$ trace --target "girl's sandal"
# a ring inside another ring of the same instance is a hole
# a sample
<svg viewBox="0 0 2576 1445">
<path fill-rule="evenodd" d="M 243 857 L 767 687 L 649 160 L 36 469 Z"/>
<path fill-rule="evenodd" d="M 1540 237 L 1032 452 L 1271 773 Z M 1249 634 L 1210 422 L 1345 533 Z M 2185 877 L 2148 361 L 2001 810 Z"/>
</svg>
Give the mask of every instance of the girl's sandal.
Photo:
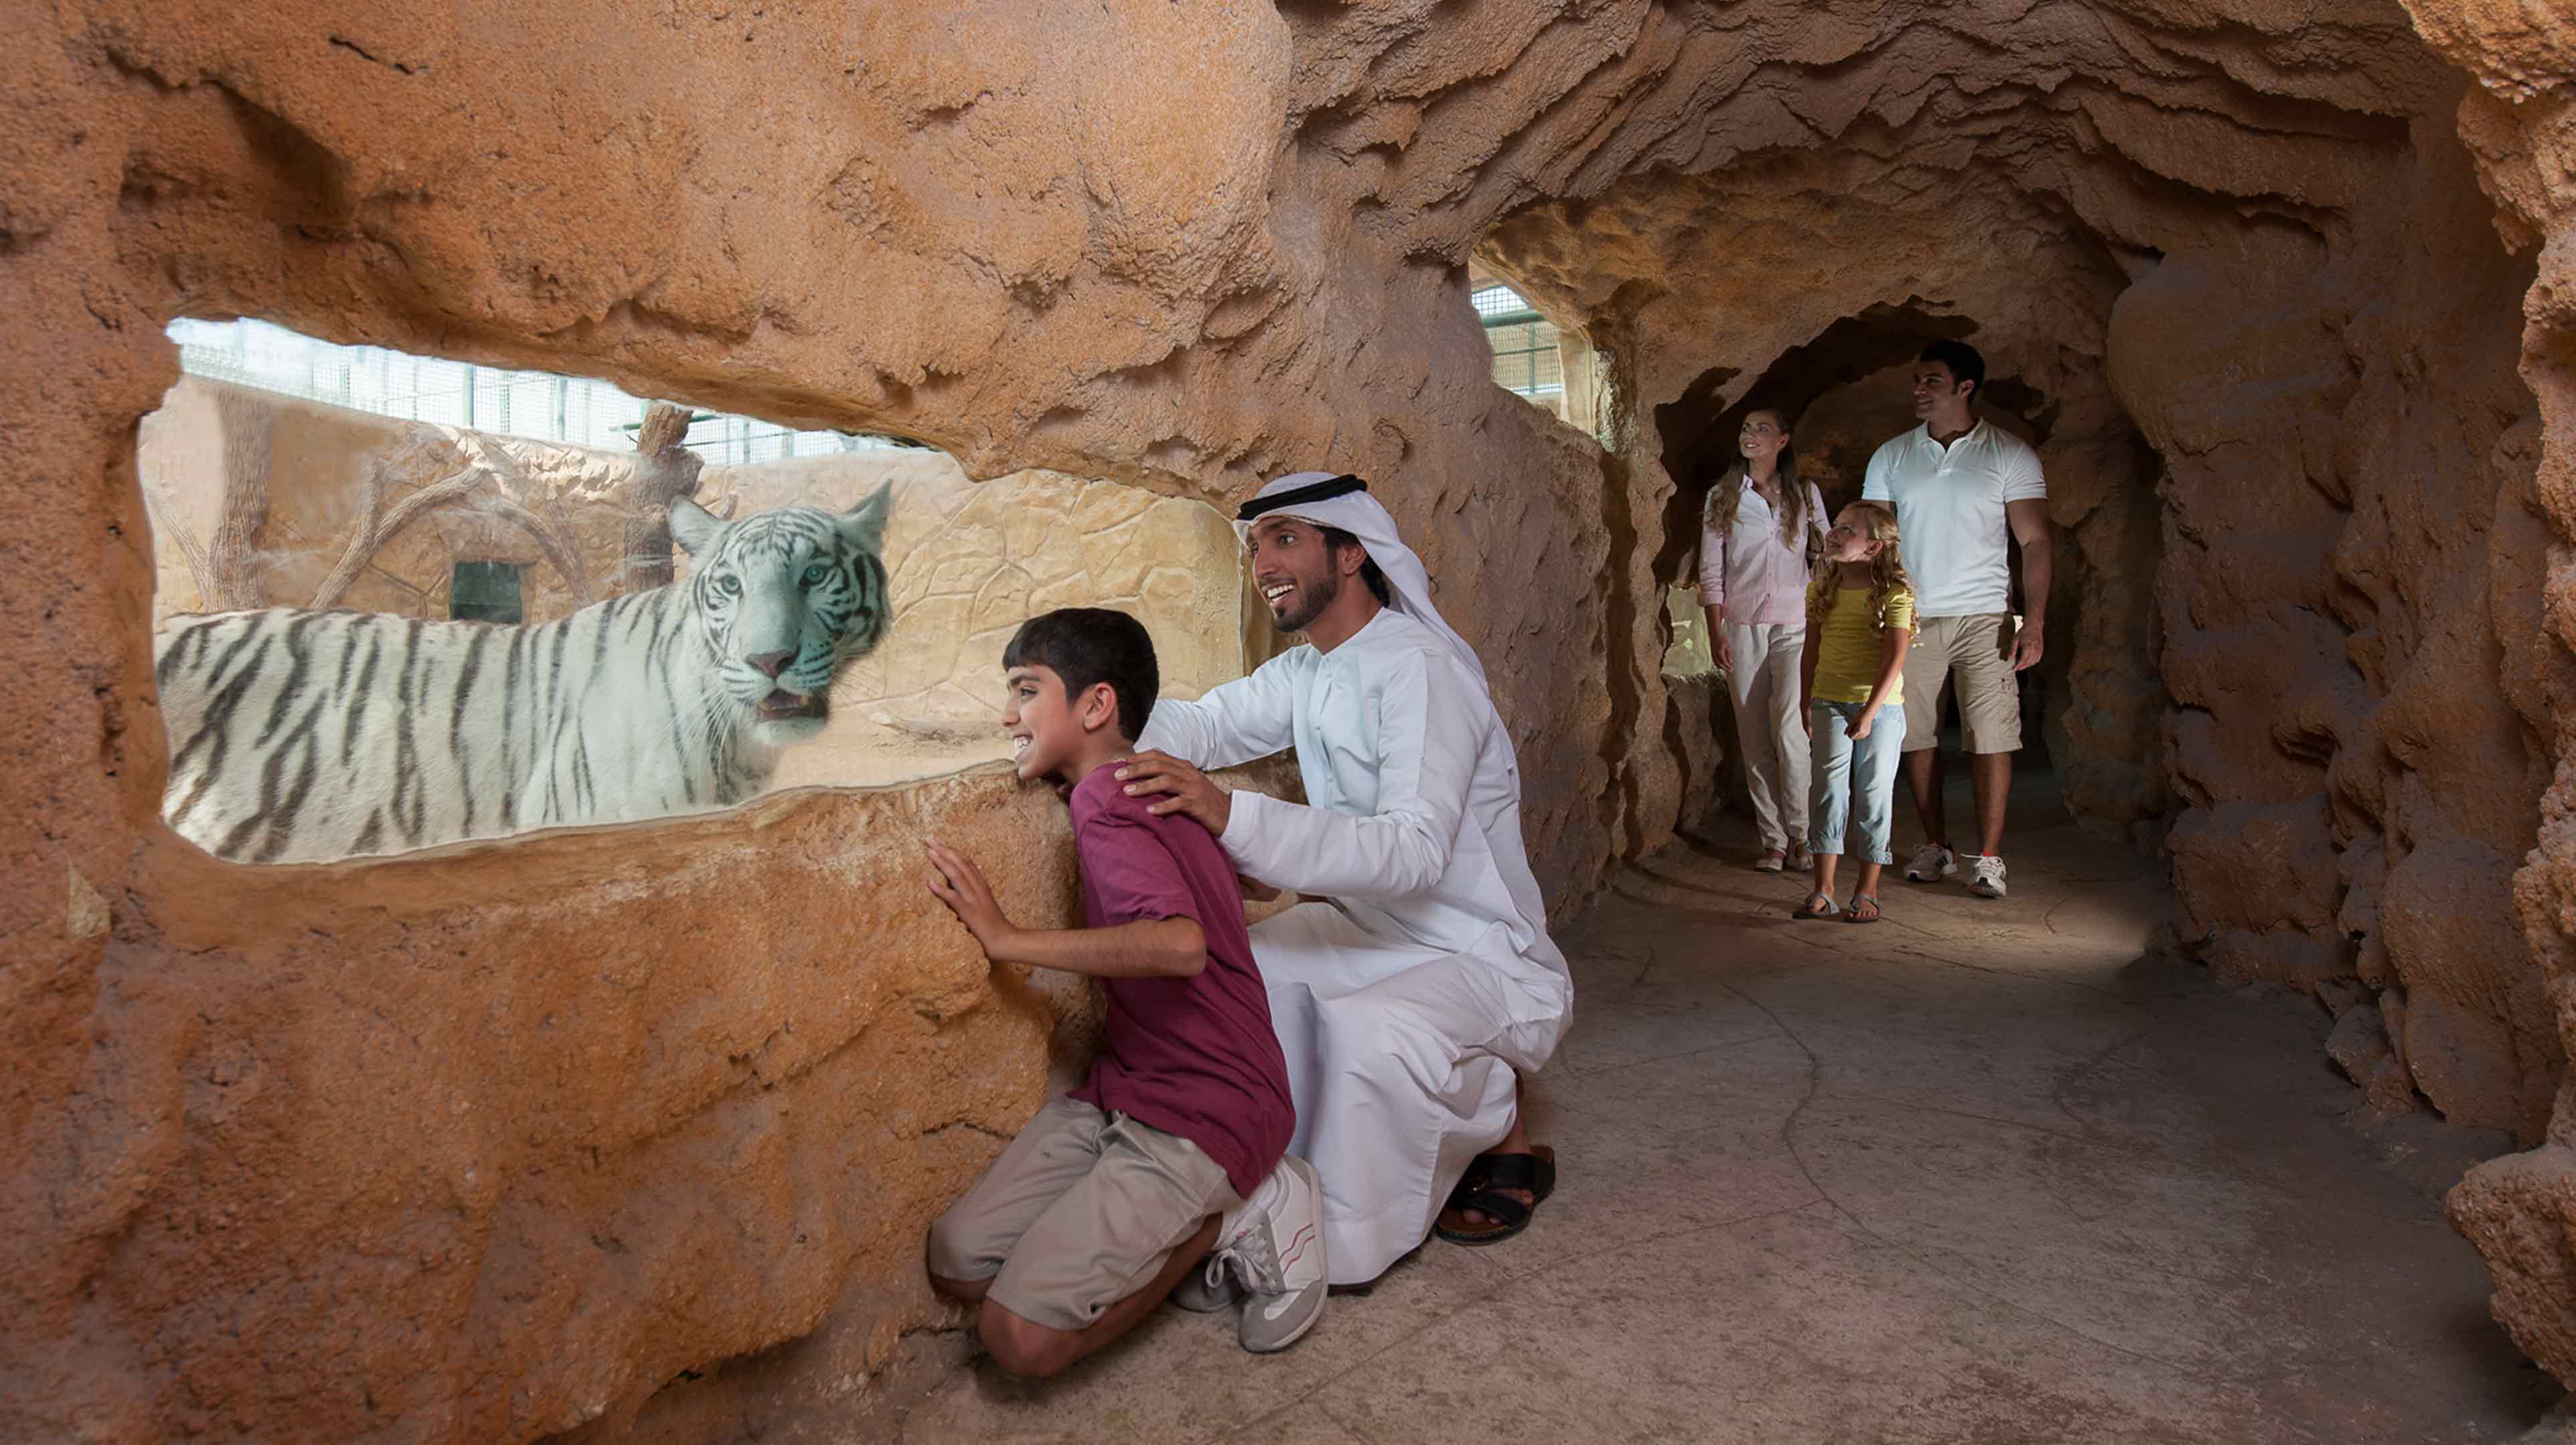
<svg viewBox="0 0 2576 1445">
<path fill-rule="evenodd" d="M 1802 905 L 1793 912 L 1793 917 L 1802 920 L 1830 920 L 1840 915 L 1842 910 L 1834 902 L 1830 896 L 1821 892 L 1815 892 L 1810 894 Z"/>
<path fill-rule="evenodd" d="M 1858 924 L 1870 924 L 1880 920 L 1878 901 L 1874 895 L 1856 894 L 1844 916 L 1844 922 Z"/>
</svg>

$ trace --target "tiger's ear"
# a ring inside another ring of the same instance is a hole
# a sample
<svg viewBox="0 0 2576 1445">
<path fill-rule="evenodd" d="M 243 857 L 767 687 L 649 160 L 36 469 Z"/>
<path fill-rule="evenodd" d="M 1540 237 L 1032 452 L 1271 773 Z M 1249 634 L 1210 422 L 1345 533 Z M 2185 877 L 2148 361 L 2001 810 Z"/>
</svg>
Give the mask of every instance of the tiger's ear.
<svg viewBox="0 0 2576 1445">
<path fill-rule="evenodd" d="M 892 483 L 888 480 L 873 494 L 840 515 L 837 521 L 844 534 L 871 555 L 881 555 L 885 525 L 891 497 Z"/>
<path fill-rule="evenodd" d="M 699 556 L 712 545 L 725 523 L 687 497 L 675 497 L 670 505 L 669 516 L 672 535 L 677 544 L 692 557 Z"/>
</svg>

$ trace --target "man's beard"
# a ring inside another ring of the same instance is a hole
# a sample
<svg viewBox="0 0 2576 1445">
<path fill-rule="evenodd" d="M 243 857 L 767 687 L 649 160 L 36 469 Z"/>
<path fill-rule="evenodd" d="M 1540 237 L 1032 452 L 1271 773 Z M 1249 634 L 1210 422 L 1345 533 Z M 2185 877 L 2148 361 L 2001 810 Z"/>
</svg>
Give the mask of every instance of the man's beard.
<svg viewBox="0 0 2576 1445">
<path fill-rule="evenodd" d="M 1295 613 L 1282 614 L 1274 610 L 1274 626 L 1281 632 L 1302 633 L 1337 599 L 1341 581 L 1338 574 L 1328 570 L 1315 579 L 1299 579 L 1294 595 L 1302 604 Z"/>
</svg>

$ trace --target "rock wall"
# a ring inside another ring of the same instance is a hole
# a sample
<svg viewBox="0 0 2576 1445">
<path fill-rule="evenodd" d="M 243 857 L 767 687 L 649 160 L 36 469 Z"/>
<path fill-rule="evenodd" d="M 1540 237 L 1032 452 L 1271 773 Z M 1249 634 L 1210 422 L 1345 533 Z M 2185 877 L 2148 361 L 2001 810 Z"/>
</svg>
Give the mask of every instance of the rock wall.
<svg viewBox="0 0 2576 1445">
<path fill-rule="evenodd" d="M 983 478 L 1034 467 L 1217 502 L 1294 466 L 1369 474 L 1441 578 L 1441 604 L 1483 652 L 1523 763 L 1535 867 L 1559 906 L 1586 896 L 1613 857 L 1666 839 L 1713 761 L 1705 682 L 1666 683 L 1664 599 L 1707 445 L 1760 384 L 1813 400 L 1890 365 L 1925 326 L 1969 333 L 2046 429 L 2059 562 L 2050 638 L 2071 799 L 2103 826 L 2174 835 L 2180 934 L 2229 972 L 2301 983 L 2357 1021 L 2342 1043 L 2383 1092 L 2525 1133 L 2560 1071 L 2569 919 L 2556 726 L 2565 679 L 2566 418 L 2564 16 L 2424 3 L 2414 17 L 2374 0 L 2301 7 L 1552 3 L 1188 8 L 1121 0 L 1029 25 L 1021 10 L 461 4 L 415 13 L 100 0 L 28 19 L 0 142 L 0 297 L 25 342 L 3 355 L 10 675 L 0 1099 L 0 1209 L 0 1434 L 42 1440 L 230 1433 L 336 1439 L 704 1438 L 847 1402 L 939 1312 L 920 1297 L 911 1232 L 1038 1097 L 1043 1048 L 1076 1012 L 987 977 L 902 872 L 922 830 L 1033 853 L 1044 809 L 978 775 L 890 796 L 782 795 L 745 814 L 348 869 L 218 870 L 154 822 L 163 756 L 145 644 L 153 582 L 133 430 L 173 379 L 169 318 L 252 314 L 331 339 L 610 377 L 637 394 L 925 438 Z M 2498 1263 L 2500 1313 L 2569 1379 L 2564 1139 L 2471 1182 L 2456 1212 Z M 1581 431 L 1497 391 L 1464 293 L 1474 252 L 1590 348 Z M 1032 865 L 1017 903 L 1065 918 L 1061 880 Z"/>
<path fill-rule="evenodd" d="M 2551 757 L 2538 729 L 2568 661 L 2537 644 L 2542 525 L 2533 511 L 2530 397 L 2514 374 L 2508 323 L 2530 273 L 2484 241 L 2485 209 L 2459 169 L 2421 176 L 2412 233 L 2354 249 L 2350 306 L 2253 307 L 2243 298 L 2282 292 L 2281 274 L 2313 275 L 2330 257 L 2299 241 L 2170 261 L 2123 296 L 2113 326 L 2114 381 L 2166 458 L 2166 550 L 2158 581 L 2166 680 L 2180 708 L 2168 719 L 2169 756 L 2184 805 L 2171 836 L 2178 936 L 2228 977 L 2262 977 L 2317 991 L 2362 1037 L 2348 1066 L 2365 1086 L 2385 1066 L 2452 1122 L 2538 1138 L 2565 1061 L 2538 972 L 2511 922 L 2512 861 L 2532 844 Z M 2380 1019 L 2386 1047 L 2370 1048 L 2368 1019 Z M 2260 395 L 2231 379 L 2260 372 Z M 2247 486 L 2255 474 L 2297 485 Z"/>
<path fill-rule="evenodd" d="M 2480 4 L 2409 6 L 2426 38 L 2476 79 L 2457 107 L 2457 128 L 2476 158 L 2478 181 L 2495 204 L 2494 230 L 2509 249 L 2536 262 L 2537 273 L 2521 301 L 2519 371 L 2538 407 L 2498 444 L 2534 468 L 2529 486 L 2497 509 L 2500 534 L 2512 537 L 2511 567 L 2498 567 L 2488 586 L 2495 611 L 2518 625 L 2498 632 L 2514 706 L 2545 739 L 2537 845 L 2517 854 L 2511 878 L 2512 922 L 2537 969 L 2529 1007 L 2565 1053 L 2576 1046 L 2576 787 L 2566 766 L 2576 699 L 2561 659 L 2576 637 L 2568 538 L 2576 535 L 2576 273 L 2576 91 L 2569 86 L 2576 12 L 2562 3 L 2517 7 Z M 2494 1312 L 2522 1347 L 2563 1382 L 2576 1383 L 2576 1124 L 2576 1101 L 2562 1079 L 2535 1147 L 2474 1168 L 2449 1197 L 2450 1218 L 2484 1253 L 2495 1280 Z M 2477 924 L 2487 945 L 2507 920 L 2486 915 Z"/>
</svg>

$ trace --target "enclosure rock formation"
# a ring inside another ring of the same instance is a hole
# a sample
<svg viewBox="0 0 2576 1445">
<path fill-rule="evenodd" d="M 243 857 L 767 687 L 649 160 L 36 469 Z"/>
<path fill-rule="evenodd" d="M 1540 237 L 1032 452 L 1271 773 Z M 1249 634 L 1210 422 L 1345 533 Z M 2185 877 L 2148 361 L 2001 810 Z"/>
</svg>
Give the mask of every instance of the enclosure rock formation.
<svg viewBox="0 0 2576 1445">
<path fill-rule="evenodd" d="M 1047 809 L 989 774 L 885 796 L 780 796 L 737 815 L 362 867 L 264 872 L 214 866 L 156 823 L 163 754 L 146 641 L 154 572 L 133 431 L 174 377 L 168 319 L 251 314 L 330 339 L 609 377 L 634 393 L 932 441 L 981 478 L 1037 467 L 1222 504 L 1266 474 L 1314 465 L 1368 474 L 1441 579 L 1440 604 L 1482 651 L 1521 759 L 1535 869 L 1559 908 L 1580 904 L 1613 858 L 1667 840 L 1713 764 L 1705 683 L 1666 687 L 1662 596 L 1730 416 L 1764 388 L 1853 417 L 1917 330 L 1966 333 L 1995 361 L 1995 398 L 2042 438 L 2059 530 L 2047 691 L 2069 797 L 2093 821 L 2173 851 L 2177 939 L 2232 977 L 2274 979 L 2381 1022 L 2343 1035 L 2375 1094 L 2541 1147 L 2473 1175 L 2454 1212 L 2498 1267 L 2500 1315 L 2560 1378 L 2575 1379 L 2564 1007 L 2575 858 L 2560 784 L 2570 616 L 2567 15 L 2497 6 L 1808 5 L 1629 0 L 1184 8 L 1119 0 L 1031 25 L 1014 9 L 458 5 L 406 14 L 100 0 L 30 19 L 0 145 L 0 291 L 21 341 L 6 356 L 10 717 L 0 1148 L 0 1435 L 100 1439 L 227 1433 L 476 1441 L 564 1432 L 672 1438 L 853 1392 L 943 1312 L 919 1288 L 917 1225 L 1038 1099 L 1044 1041 L 1078 1011 L 987 975 L 905 873 L 923 831 L 1035 859 Z M 1566 328 L 1599 386 L 1577 429 L 1494 389 L 1463 274 L 1478 249 Z M 1061 877 L 1034 863 L 1013 897 L 1035 917 L 1068 918 Z"/>
<path fill-rule="evenodd" d="M 2519 371 L 2537 404 L 2536 417 L 2508 441 L 2535 471 L 2525 505 L 2546 524 L 2523 527 L 2513 609 L 2539 626 L 2503 639 L 2510 689 L 2526 715 L 2537 712 L 2551 767 L 2539 797 L 2540 837 L 2512 877 L 2515 917 L 2540 977 L 2519 984 L 2565 1049 L 2576 1048 L 2576 1012 L 2568 1004 L 2576 979 L 2576 802 L 2565 766 L 2571 698 L 2562 658 L 2576 639 L 2566 542 L 2576 531 L 2576 274 L 2570 268 L 2576 242 L 2576 98 L 2569 81 L 2576 12 L 2561 3 L 2514 8 L 2493 5 L 2411 6 L 2426 39 L 2477 79 L 2459 103 L 2458 128 L 2477 159 L 2479 181 L 2494 204 L 2493 225 L 2506 247 L 2537 258 L 2537 275 L 2522 300 Z M 2546 1134 L 2537 1147 L 2478 1167 L 2450 1195 L 2451 1218 L 2485 1255 L 2496 1280 L 2495 1312 L 2516 1341 L 2563 1382 L 2576 1382 L 2576 1105 L 2563 1085 L 2548 1109 Z"/>
</svg>

